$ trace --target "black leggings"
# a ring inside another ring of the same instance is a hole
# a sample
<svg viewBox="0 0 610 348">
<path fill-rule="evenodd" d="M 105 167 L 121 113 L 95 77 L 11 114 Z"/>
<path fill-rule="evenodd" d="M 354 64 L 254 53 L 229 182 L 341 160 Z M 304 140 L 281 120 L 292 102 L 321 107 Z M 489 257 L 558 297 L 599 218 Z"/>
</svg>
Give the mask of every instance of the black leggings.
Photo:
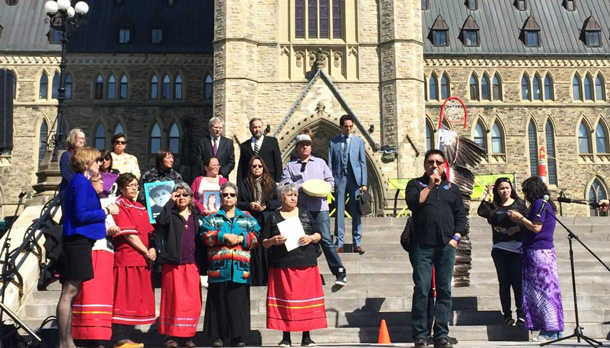
<svg viewBox="0 0 610 348">
<path fill-rule="evenodd" d="M 522 280 L 522 267 L 521 254 L 496 248 L 493 248 L 491 254 L 496 268 L 499 284 L 499 292 L 502 310 L 504 319 L 512 318 L 511 305 L 510 288 L 512 287 L 514 293 L 517 318 L 526 318 L 523 309 Z"/>
</svg>

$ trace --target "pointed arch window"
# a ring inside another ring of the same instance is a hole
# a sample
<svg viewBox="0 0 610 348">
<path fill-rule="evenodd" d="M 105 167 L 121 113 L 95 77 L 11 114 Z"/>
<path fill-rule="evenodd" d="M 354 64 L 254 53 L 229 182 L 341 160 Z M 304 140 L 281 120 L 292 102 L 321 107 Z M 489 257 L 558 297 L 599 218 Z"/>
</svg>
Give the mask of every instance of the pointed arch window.
<svg viewBox="0 0 610 348">
<path fill-rule="evenodd" d="M 533 81 L 533 90 L 532 88 L 533 94 L 533 99 L 536 100 L 541 101 L 543 100 L 543 96 L 541 88 L 542 88 L 542 85 L 540 77 L 541 76 L 535 75 Z"/>
<path fill-rule="evenodd" d="M 153 75 L 151 78 L 150 95 L 150 99 L 158 99 L 159 95 L 159 81 L 157 75 Z"/>
<path fill-rule="evenodd" d="M 547 100 L 552 100 L 554 99 L 553 86 L 553 82 L 551 77 L 550 74 L 547 74 L 544 80 L 544 99 Z"/>
<path fill-rule="evenodd" d="M 546 143 L 547 158 L 548 168 L 548 176 L 549 184 L 557 185 L 557 174 L 556 153 L 555 149 L 554 128 L 550 120 L 547 120 L 545 127 Z"/>
<path fill-rule="evenodd" d="M 40 140 L 39 144 L 38 163 L 38 165 L 40 165 L 46 153 L 48 144 L 48 125 L 45 119 L 43 119 L 42 123 L 41 123 L 39 135 Z"/>
<path fill-rule="evenodd" d="M 600 201 L 598 200 L 608 199 L 608 195 L 607 190 L 605 186 L 598 178 L 595 178 L 590 187 L 589 192 L 589 200 L 595 202 Z M 596 209 L 590 208 L 590 216 L 608 216 L 608 212 L 603 212 Z"/>
<path fill-rule="evenodd" d="M 485 130 L 483 126 L 480 122 L 477 122 L 475 126 L 474 133 L 474 139 L 473 139 L 475 143 L 486 150 L 487 150 L 487 145 L 486 138 L 485 134 L 486 134 Z"/>
<path fill-rule="evenodd" d="M 530 172 L 531 176 L 538 176 L 538 146 L 536 125 L 534 123 L 531 119 L 528 126 L 528 142 L 529 156 Z"/>
<path fill-rule="evenodd" d="M 121 133 L 125 133 L 124 128 L 122 124 L 122 123 L 119 122 L 116 126 L 113 134 L 114 135 Z"/>
<path fill-rule="evenodd" d="M 493 79 L 492 82 L 492 88 L 493 100 L 501 100 L 502 98 L 502 88 L 501 81 L 498 75 L 496 74 Z"/>
<path fill-rule="evenodd" d="M 57 99 L 59 96 L 60 76 L 58 73 L 57 73 L 55 73 L 53 78 L 52 85 L 52 99 Z"/>
<path fill-rule="evenodd" d="M 100 75 L 99 74 L 96 78 L 95 87 L 95 96 L 94 94 L 95 99 L 99 99 L 98 100 L 103 98 L 104 84 L 104 80 L 102 76 Z"/>
<path fill-rule="evenodd" d="M 449 79 L 446 73 L 442 75 L 441 82 L 441 87 L 440 92 L 441 90 L 441 96 L 442 100 L 443 100 L 447 99 L 450 95 L 450 86 Z"/>
<path fill-rule="evenodd" d="M 598 100 L 604 100 L 606 99 L 605 94 L 605 88 L 601 74 L 598 74 L 595 81 L 595 99 Z"/>
<path fill-rule="evenodd" d="M 579 125 L 578 138 L 579 154 L 591 154 L 590 137 L 590 132 L 584 121 Z"/>
<path fill-rule="evenodd" d="M 608 135 L 607 130 L 601 122 L 599 122 L 596 128 L 595 137 L 596 148 L 596 152 L 599 154 L 607 154 L 608 152 Z"/>
<path fill-rule="evenodd" d="M 96 128 L 94 136 L 94 145 L 96 149 L 101 150 L 106 148 L 106 133 L 104 125 L 100 122 Z"/>
<path fill-rule="evenodd" d="M 438 100 L 438 81 L 436 75 L 432 74 L 430 77 L 429 82 L 429 99 L 432 100 Z"/>
<path fill-rule="evenodd" d="M 39 86 L 39 98 L 42 99 L 47 99 L 48 93 L 48 78 L 45 72 L 43 72 L 40 79 Z"/>
<path fill-rule="evenodd" d="M 120 99 L 127 99 L 128 91 L 128 79 L 126 75 L 124 74 L 123 74 L 120 81 L 120 93 L 119 95 Z"/>
<path fill-rule="evenodd" d="M 169 75 L 166 74 L 163 78 L 162 83 L 162 99 L 170 99 L 171 84 L 171 80 L 169 76 Z"/>
<path fill-rule="evenodd" d="M 521 83 L 522 96 L 522 100 L 530 100 L 530 82 L 528 77 L 524 75 L 522 78 Z"/>
<path fill-rule="evenodd" d="M 171 127 L 170 129 L 169 136 L 169 149 L 175 154 L 180 153 L 180 132 L 177 124 L 174 122 Z"/>
<path fill-rule="evenodd" d="M 593 99 L 593 84 L 591 76 L 587 75 L 584 80 L 584 99 L 588 101 L 592 101 Z"/>
<path fill-rule="evenodd" d="M 574 100 L 582 100 L 581 95 L 581 82 L 579 77 L 575 75 L 572 81 L 573 97 Z"/>
<path fill-rule="evenodd" d="M 501 154 L 505 153 L 504 138 L 503 134 L 502 129 L 499 125 L 498 122 L 495 122 L 492 128 L 491 133 L 491 145 L 492 143 L 491 150 L 492 154 Z"/>
<path fill-rule="evenodd" d="M 479 100 L 478 80 L 476 76 L 474 75 L 472 75 L 469 82 L 470 100 Z"/>
<path fill-rule="evenodd" d="M 150 154 L 156 154 L 161 148 L 161 131 L 160 126 L 156 123 L 155 123 L 151 131 L 150 136 Z"/>
<path fill-rule="evenodd" d="M 430 123 L 428 119 L 426 119 L 426 151 L 433 149 L 434 149 L 434 129 Z"/>
<path fill-rule="evenodd" d="M 72 99 L 72 90 L 73 82 L 71 74 L 67 74 L 66 78 L 65 79 L 65 99 Z"/>
<path fill-rule="evenodd" d="M 109 78 L 108 83 L 107 99 L 116 99 L 116 79 L 113 73 Z"/>
<path fill-rule="evenodd" d="M 204 98 L 206 100 L 211 100 L 212 98 L 212 83 L 213 83 L 212 79 L 210 75 L 207 75 L 205 78 Z"/>
<path fill-rule="evenodd" d="M 174 99 L 179 100 L 183 99 L 182 98 L 183 84 L 182 77 L 179 73 L 176 77 L 174 85 Z"/>
<path fill-rule="evenodd" d="M 482 100 L 491 100 L 490 87 L 489 77 L 486 75 L 484 75 L 481 80 L 481 94 Z"/>
</svg>

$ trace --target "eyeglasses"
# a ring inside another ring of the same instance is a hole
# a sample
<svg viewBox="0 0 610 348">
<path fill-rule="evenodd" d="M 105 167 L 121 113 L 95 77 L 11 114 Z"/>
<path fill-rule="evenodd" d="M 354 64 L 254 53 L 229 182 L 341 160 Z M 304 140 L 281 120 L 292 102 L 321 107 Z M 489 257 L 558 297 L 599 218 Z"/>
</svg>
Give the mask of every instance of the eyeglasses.
<svg viewBox="0 0 610 348">
<path fill-rule="evenodd" d="M 438 167 L 439 166 L 444 164 L 444 161 L 438 161 L 430 160 L 426 162 L 429 165 L 435 165 L 435 163 Z"/>
<path fill-rule="evenodd" d="M 119 145 L 125 145 L 126 143 L 126 141 L 115 141 L 114 144 Z"/>
<path fill-rule="evenodd" d="M 222 196 L 225 197 L 236 197 L 236 193 L 222 193 Z"/>
<path fill-rule="evenodd" d="M 302 162 L 301 165 L 300 172 L 304 172 L 307 164 L 309 162 Z"/>
<path fill-rule="evenodd" d="M 255 168 L 253 169 L 259 168 L 263 168 L 263 166 L 261 165 L 252 165 L 251 168 Z"/>
<path fill-rule="evenodd" d="M 102 158 L 97 158 L 95 161 L 95 162 L 100 163 L 101 163 L 105 160 Z"/>
<path fill-rule="evenodd" d="M 177 195 L 180 196 L 184 198 L 187 198 L 191 196 L 192 195 L 187 193 L 184 193 Z"/>
</svg>

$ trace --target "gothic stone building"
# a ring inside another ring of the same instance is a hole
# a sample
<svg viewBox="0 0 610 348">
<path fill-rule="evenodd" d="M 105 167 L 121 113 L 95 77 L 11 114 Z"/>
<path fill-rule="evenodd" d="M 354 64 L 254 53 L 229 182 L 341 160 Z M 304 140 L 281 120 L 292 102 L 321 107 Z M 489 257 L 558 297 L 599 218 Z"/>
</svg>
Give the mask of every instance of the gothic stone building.
<svg viewBox="0 0 610 348">
<path fill-rule="evenodd" d="M 606 197 L 610 164 L 606 78 L 608 67 L 610 5 L 602 0 L 377 0 L 214 0 L 116 0 L 90 3 L 89 24 L 74 34 L 69 47 L 69 70 L 73 97 L 68 101 L 68 127 L 84 128 L 90 145 L 108 148 L 111 136 L 122 129 L 129 137 L 128 151 L 138 156 L 143 171 L 154 165 L 154 153 L 161 147 L 169 147 L 177 153 L 179 170 L 192 180 L 195 142 L 206 133 L 208 119 L 216 115 L 226 120 L 225 134 L 237 143 L 249 138 L 248 120 L 260 116 L 278 139 L 286 162 L 294 147 L 294 137 L 301 129 L 310 128 L 317 134 L 313 152 L 326 158 L 328 139 L 339 133 L 338 118 L 347 112 L 356 116 L 356 133 L 365 139 L 370 185 L 380 214 L 393 206 L 394 190 L 388 183 L 390 179 L 415 177 L 422 172 L 423 153 L 432 146 L 442 101 L 449 96 L 462 97 L 470 112 L 465 130 L 455 128 L 488 149 L 488 156 L 477 172 L 482 173 L 514 173 L 518 181 L 538 172 L 538 147 L 545 146 L 548 154 L 548 181 L 554 193 L 563 188 L 568 197 L 584 199 Z M 564 213 L 583 215 L 592 214 L 586 207 L 564 207 Z"/>
</svg>

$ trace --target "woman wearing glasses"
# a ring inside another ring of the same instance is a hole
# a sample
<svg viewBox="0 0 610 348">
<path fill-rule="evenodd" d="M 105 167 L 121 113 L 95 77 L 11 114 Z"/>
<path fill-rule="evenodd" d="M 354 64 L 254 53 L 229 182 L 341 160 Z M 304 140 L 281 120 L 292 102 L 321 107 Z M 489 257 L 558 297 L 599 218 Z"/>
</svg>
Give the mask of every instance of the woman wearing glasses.
<svg viewBox="0 0 610 348">
<path fill-rule="evenodd" d="M 115 324 L 114 336 L 116 341 L 114 348 L 143 346 L 130 341 L 129 336 L 135 325 L 153 324 L 155 320 L 155 301 L 151 278 L 151 264 L 156 258 L 156 252 L 154 248 L 153 228 L 149 221 L 149 217 L 146 208 L 136 201 L 138 190 L 138 181 L 135 175 L 131 173 L 124 173 L 119 176 L 117 183 L 120 194 L 115 203 L 119 206 L 119 214 L 113 217 L 120 231 L 113 235 L 113 243 L 115 251 L 115 262 L 114 267 L 115 283 L 113 317 L 113 324 Z"/>
<path fill-rule="evenodd" d="M 281 205 L 275 192 L 276 185 L 271 177 L 267 168 L 263 160 L 260 156 L 256 155 L 249 160 L 249 169 L 247 177 L 239 183 L 239 196 L 237 206 L 240 210 L 248 211 L 257 221 L 259 226 L 263 226 L 266 213 L 276 210 Z M 267 285 L 268 279 L 268 263 L 267 250 L 264 248 L 256 248 L 251 251 L 251 285 L 256 286 L 263 286 Z"/>
<path fill-rule="evenodd" d="M 159 254 L 157 261 L 162 265 L 161 290 L 161 304 L 159 320 L 159 334 L 169 336 L 164 346 L 168 348 L 183 347 L 195 347 L 193 341 L 201 312 L 202 306 L 200 284 L 200 274 L 202 259 L 206 257 L 201 239 L 198 238 L 199 226 L 202 217 L 198 209 L 194 206 L 191 189 L 184 183 L 177 183 L 174 188 L 170 199 L 165 205 L 162 211 L 156 218 L 155 232 Z"/>
<path fill-rule="evenodd" d="M 141 174 L 137 158 L 136 157 L 125 152 L 127 142 L 126 139 L 126 135 L 123 133 L 118 133 L 112 138 L 113 150 L 112 154 L 113 164 L 114 169 L 118 170 L 120 174 L 127 173 L 131 173 L 135 175 L 138 180 Z"/>
<path fill-rule="evenodd" d="M 191 185 L 191 189 L 194 195 L 193 199 L 196 206 L 204 215 L 215 212 L 217 210 L 210 210 L 206 209 L 207 202 L 204 201 L 206 191 L 218 191 L 222 185 L 229 180 L 219 175 L 220 165 L 218 159 L 215 157 L 208 157 L 203 161 L 205 175 L 197 177 Z"/>
<path fill-rule="evenodd" d="M 549 196 L 549 192 L 545 183 L 538 177 L 530 177 L 523 182 L 522 189 L 526 200 L 529 204 L 529 212 L 525 215 L 515 210 L 509 210 L 509 216 L 512 221 L 521 224 L 523 263 L 522 267 L 524 308 L 526 321 L 525 325 L 528 330 L 540 330 L 539 336 L 532 339 L 534 341 L 544 341 L 553 340 L 561 337 L 564 326 L 564 320 L 561 291 L 559 285 L 556 257 L 553 241 L 556 222 L 554 217 L 556 209 L 555 203 L 551 200 L 545 201 L 543 196 Z"/>
<path fill-rule="evenodd" d="M 509 178 L 501 177 L 496 180 L 494 184 L 490 185 L 477 211 L 478 215 L 487 219 L 492 227 L 492 235 L 493 245 L 491 254 L 497 273 L 499 284 L 499 293 L 505 325 L 510 326 L 517 325 L 521 326 L 525 325 L 525 315 L 523 311 L 522 285 L 521 238 L 521 229 L 518 223 L 511 221 L 508 214 L 508 210 L 514 210 L 523 214 L 527 214 L 527 208 L 512 186 Z M 516 320 L 512 318 L 511 305 L 511 286 L 515 297 Z M 490 193 L 493 193 L 493 202 L 490 198 Z"/>
<path fill-rule="evenodd" d="M 208 248 L 208 288 L 205 313 L 204 328 L 204 334 L 216 338 L 212 347 L 223 347 L 225 339 L 230 339 L 231 347 L 244 347 L 243 337 L 250 331 L 250 305 L 249 288 L 250 266 L 250 250 L 257 246 L 260 228 L 256 220 L 249 214 L 240 210 L 236 206 L 238 189 L 235 184 L 228 182 L 220 186 L 222 206 L 218 213 L 209 215 L 203 219 L 201 234 L 204 242 Z"/>
</svg>

